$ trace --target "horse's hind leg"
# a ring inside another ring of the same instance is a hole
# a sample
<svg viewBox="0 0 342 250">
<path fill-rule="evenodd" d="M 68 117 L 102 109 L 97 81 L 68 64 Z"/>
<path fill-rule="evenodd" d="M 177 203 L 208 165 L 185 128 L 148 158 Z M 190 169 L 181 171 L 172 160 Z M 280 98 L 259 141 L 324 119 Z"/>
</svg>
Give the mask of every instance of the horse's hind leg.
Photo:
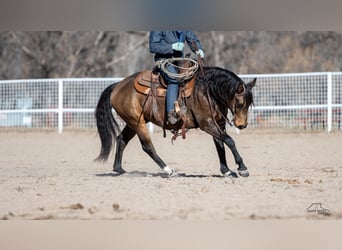
<svg viewBox="0 0 342 250">
<path fill-rule="evenodd" d="M 116 151 L 114 163 L 113 167 L 113 171 L 121 174 L 126 172 L 122 167 L 122 160 L 123 152 L 126 147 L 128 143 L 136 134 L 136 132 L 132 129 L 127 126 L 125 126 L 125 127 L 117 139 Z"/>
<path fill-rule="evenodd" d="M 171 175 L 175 173 L 175 171 L 171 168 L 160 158 L 155 149 L 153 145 L 152 141 L 145 123 L 141 123 L 137 131 L 138 136 L 143 149 L 157 164 L 164 172 L 171 176 Z"/>
</svg>

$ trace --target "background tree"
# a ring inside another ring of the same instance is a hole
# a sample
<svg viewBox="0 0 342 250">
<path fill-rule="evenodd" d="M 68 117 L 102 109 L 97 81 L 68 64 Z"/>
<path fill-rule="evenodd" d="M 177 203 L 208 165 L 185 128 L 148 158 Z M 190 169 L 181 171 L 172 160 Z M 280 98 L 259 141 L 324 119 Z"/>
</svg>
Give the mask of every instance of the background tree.
<svg viewBox="0 0 342 250">
<path fill-rule="evenodd" d="M 0 79 L 41 78 L 72 77 L 121 77 L 144 69 L 151 68 L 153 64 L 153 55 L 148 51 L 148 31 L 115 31 L 111 32 L 97 31 L 45 31 L 41 32 L 3 31 L 0 35 Z M 212 31 L 208 32 L 196 32 L 202 43 L 205 53 L 205 61 L 207 65 L 224 67 L 240 74 L 267 73 L 305 72 L 320 71 L 342 71 L 342 65 L 342 32 L 292 32 L 236 31 Z"/>
</svg>

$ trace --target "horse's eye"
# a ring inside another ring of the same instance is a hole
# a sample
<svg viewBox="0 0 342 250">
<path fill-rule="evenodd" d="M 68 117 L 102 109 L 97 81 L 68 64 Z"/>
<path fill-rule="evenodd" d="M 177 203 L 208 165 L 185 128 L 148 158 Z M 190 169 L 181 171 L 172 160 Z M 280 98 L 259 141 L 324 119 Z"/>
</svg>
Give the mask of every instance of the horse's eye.
<svg viewBox="0 0 342 250">
<path fill-rule="evenodd" d="M 237 103 L 236 106 L 237 109 L 242 109 L 244 105 L 240 103 Z"/>
</svg>

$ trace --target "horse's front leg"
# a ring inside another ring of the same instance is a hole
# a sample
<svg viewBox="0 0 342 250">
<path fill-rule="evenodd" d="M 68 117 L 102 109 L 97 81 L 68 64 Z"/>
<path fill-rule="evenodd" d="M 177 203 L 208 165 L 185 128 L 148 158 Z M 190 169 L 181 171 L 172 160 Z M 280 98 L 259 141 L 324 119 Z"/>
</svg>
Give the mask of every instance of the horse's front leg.
<svg viewBox="0 0 342 250">
<path fill-rule="evenodd" d="M 226 160 L 224 145 L 225 144 L 228 146 L 232 153 L 234 157 L 235 161 L 238 166 L 238 172 L 240 176 L 244 177 L 248 177 L 249 173 L 246 166 L 245 166 L 241 157 L 236 148 L 234 140 L 226 133 L 225 128 L 225 123 L 220 122 L 223 124 L 219 127 L 215 124 L 208 123 L 207 126 L 203 126 L 203 130 L 207 132 L 209 134 L 213 136 L 215 145 L 216 147 L 220 162 L 220 169 L 222 173 L 226 176 L 236 176 L 236 173 L 230 170 L 227 165 Z"/>
<path fill-rule="evenodd" d="M 236 173 L 228 168 L 226 158 L 224 145 L 223 141 L 214 137 L 213 137 L 216 148 L 218 155 L 220 163 L 220 170 L 223 175 L 227 177 L 231 177 L 236 178 L 238 177 Z"/>
<path fill-rule="evenodd" d="M 223 139 L 222 137 L 224 143 L 229 147 L 234 157 L 235 161 L 238 166 L 238 172 L 240 176 L 244 177 L 248 177 L 249 175 L 247 168 L 244 163 L 243 160 L 240 155 L 236 148 L 234 140 L 229 135 L 225 134 L 224 133 Z"/>
</svg>

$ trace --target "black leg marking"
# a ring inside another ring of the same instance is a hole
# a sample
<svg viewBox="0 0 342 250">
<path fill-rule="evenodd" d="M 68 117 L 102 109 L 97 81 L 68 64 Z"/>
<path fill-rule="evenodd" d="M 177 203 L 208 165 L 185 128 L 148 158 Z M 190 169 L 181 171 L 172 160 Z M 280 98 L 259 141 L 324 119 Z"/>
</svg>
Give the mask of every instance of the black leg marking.
<svg viewBox="0 0 342 250">
<path fill-rule="evenodd" d="M 117 141 L 116 150 L 115 159 L 113 167 L 113 171 L 118 173 L 121 174 L 125 173 L 126 171 L 123 169 L 122 164 L 122 158 L 124 150 L 126 147 L 128 143 L 136 134 L 136 132 L 128 127 L 127 125 L 123 130 L 121 134 L 118 136 Z"/>
</svg>

